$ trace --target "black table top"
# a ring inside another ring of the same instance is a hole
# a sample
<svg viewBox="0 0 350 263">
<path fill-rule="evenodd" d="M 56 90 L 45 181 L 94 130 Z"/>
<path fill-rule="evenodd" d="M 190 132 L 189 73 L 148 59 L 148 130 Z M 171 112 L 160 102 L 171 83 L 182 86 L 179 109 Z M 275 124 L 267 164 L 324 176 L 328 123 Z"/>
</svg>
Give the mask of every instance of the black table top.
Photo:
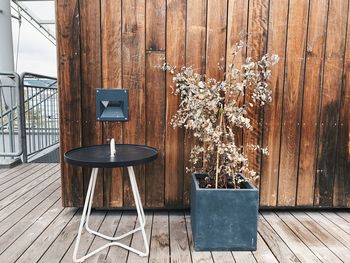
<svg viewBox="0 0 350 263">
<path fill-rule="evenodd" d="M 145 145 L 127 144 L 116 144 L 116 155 L 113 157 L 110 156 L 110 144 L 103 144 L 101 145 L 95 145 L 77 148 L 67 151 L 64 155 L 64 160 L 68 163 L 77 166 L 97 168 L 106 168 L 121 167 L 132 166 L 146 163 L 155 160 L 157 157 L 158 153 L 157 149 Z"/>
</svg>

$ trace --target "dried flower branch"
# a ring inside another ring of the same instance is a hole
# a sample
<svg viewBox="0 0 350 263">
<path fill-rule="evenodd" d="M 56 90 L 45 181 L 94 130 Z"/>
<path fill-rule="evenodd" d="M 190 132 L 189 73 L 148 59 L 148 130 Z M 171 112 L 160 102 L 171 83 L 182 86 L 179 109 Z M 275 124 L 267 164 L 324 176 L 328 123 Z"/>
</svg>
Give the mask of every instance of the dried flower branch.
<svg viewBox="0 0 350 263">
<path fill-rule="evenodd" d="M 249 161 L 245 151 L 250 150 L 258 151 L 265 155 L 269 151 L 259 145 L 240 145 L 236 138 L 235 131 L 245 129 L 251 129 L 252 117 L 247 115 L 247 107 L 263 106 L 272 101 L 272 93 L 269 87 L 269 80 L 271 76 L 271 67 L 278 62 L 278 55 L 265 54 L 259 61 L 249 57 L 241 64 L 230 64 L 224 73 L 223 79 L 208 78 L 193 71 L 192 67 L 183 67 L 179 70 L 174 66 L 165 63 L 159 66 L 160 70 L 166 71 L 173 75 L 173 81 L 175 85 L 174 95 L 179 96 L 180 100 L 179 108 L 170 123 L 174 128 L 181 127 L 192 131 L 200 143 L 192 148 L 190 158 L 193 167 L 186 169 L 190 172 L 200 171 L 208 173 L 204 187 L 227 188 L 239 188 L 241 178 L 235 175 L 242 173 L 250 180 L 256 179 L 257 173 L 249 168 Z M 235 47 L 232 53 L 234 58 L 245 45 L 241 40 Z M 239 102 L 244 95 L 244 103 Z M 219 68 L 224 69 L 219 62 Z M 199 163 L 204 165 L 198 168 Z"/>
</svg>

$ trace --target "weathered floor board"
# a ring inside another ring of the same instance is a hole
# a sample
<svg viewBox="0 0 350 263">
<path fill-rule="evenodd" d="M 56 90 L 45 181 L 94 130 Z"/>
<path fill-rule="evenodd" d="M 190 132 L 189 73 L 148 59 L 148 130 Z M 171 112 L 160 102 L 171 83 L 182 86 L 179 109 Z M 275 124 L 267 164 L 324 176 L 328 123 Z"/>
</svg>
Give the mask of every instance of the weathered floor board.
<svg viewBox="0 0 350 263">
<path fill-rule="evenodd" d="M 104 250 L 85 262 L 128 262 L 133 263 L 142 262 L 146 263 L 205 262 L 217 263 L 252 262 L 350 262 L 350 212 L 295 212 L 291 211 L 275 212 L 261 212 L 259 219 L 258 250 L 253 252 L 195 252 L 192 245 L 190 218 L 190 213 L 180 211 L 160 212 L 146 211 L 146 233 L 150 247 L 150 253 L 149 257 L 142 258 L 121 248 L 115 247 Z M 51 165 L 26 164 L 21 168 L 14 169 L 12 173 L 6 171 L 5 187 L 0 186 L 5 191 L 10 188 L 14 191 L 4 196 L 0 207 L 0 262 L 72 262 L 72 256 L 78 227 L 81 214 L 81 210 L 74 208 L 61 208 L 59 171 L 57 166 Z M 108 235 L 119 235 L 138 226 L 136 213 L 132 211 L 112 211 L 94 211 L 90 226 Z M 79 256 L 86 252 L 91 251 L 105 244 L 104 240 L 92 236 L 85 232 L 82 236 Z M 143 249 L 143 241 L 139 232 L 121 241 L 138 249 Z M 23 177 L 32 178 L 25 187 L 21 182 Z M 41 167 L 40 173 L 36 168 Z"/>
</svg>

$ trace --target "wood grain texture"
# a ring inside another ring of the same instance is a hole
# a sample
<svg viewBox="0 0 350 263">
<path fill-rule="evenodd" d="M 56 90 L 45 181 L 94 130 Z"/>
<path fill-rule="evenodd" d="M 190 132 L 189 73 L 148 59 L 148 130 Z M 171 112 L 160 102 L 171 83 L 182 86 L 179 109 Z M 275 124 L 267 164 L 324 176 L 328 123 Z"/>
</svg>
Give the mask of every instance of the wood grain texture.
<svg viewBox="0 0 350 263">
<path fill-rule="evenodd" d="M 350 234 L 350 224 L 342 217 L 341 216 L 331 212 L 321 212 L 321 214 L 327 218 L 340 228 L 340 229 L 349 234 Z"/>
<path fill-rule="evenodd" d="M 229 251 L 219 251 L 221 252 L 215 251 L 213 251 L 211 252 L 214 262 L 229 263 L 235 263 L 235 260 L 231 252 Z"/>
<path fill-rule="evenodd" d="M 145 230 L 148 242 L 149 245 L 150 243 L 151 236 L 153 221 L 153 212 L 146 212 L 145 215 L 145 222 L 146 220 Z M 133 235 L 131 246 L 137 248 L 141 250 L 144 248 L 144 241 L 142 236 L 143 235 L 139 233 Z M 141 257 L 138 255 L 134 253 L 129 253 L 128 258 L 128 263 L 148 263 L 149 257 Z"/>
<path fill-rule="evenodd" d="M 133 210 L 128 212 L 123 212 L 122 217 L 118 225 L 118 227 L 115 233 L 115 236 L 119 236 L 135 228 L 137 217 L 136 218 L 136 214 Z M 115 246 L 111 246 L 109 250 L 107 255 L 105 259 L 107 263 L 108 262 L 112 262 L 114 261 L 121 262 L 125 262 L 128 257 L 128 251 L 123 248 Z M 123 243 L 129 246 L 131 245 L 132 237 L 133 236 L 128 236 L 123 239 Z"/>
<path fill-rule="evenodd" d="M 233 58 L 232 52 L 235 48 L 235 44 L 238 43 L 241 39 L 246 40 L 248 32 L 248 17 L 249 1 L 241 0 L 228 0 L 227 21 L 227 39 L 226 47 L 227 45 L 226 54 L 226 68 L 232 63 L 240 63 L 244 61 L 246 57 L 246 49 L 242 49 L 240 53 L 236 55 L 235 61 Z"/>
<path fill-rule="evenodd" d="M 207 14 L 207 0 L 188 0 L 187 3 L 186 30 L 186 60 L 185 62 L 186 66 L 191 66 L 196 73 L 205 74 L 206 64 L 206 38 L 207 30 L 206 32 Z M 189 131 L 185 130 L 184 133 L 184 167 L 191 167 L 192 165 L 189 161 L 192 147 L 196 144 L 198 144 L 198 141 Z M 189 173 L 185 173 L 183 183 L 183 206 L 188 207 L 190 203 L 190 193 L 191 177 Z"/>
<path fill-rule="evenodd" d="M 81 208 L 74 217 L 65 227 L 61 232 L 59 235 L 46 251 L 44 252 L 42 256 L 38 262 L 43 263 L 48 262 L 54 258 L 59 259 L 61 259 L 69 248 L 72 242 L 74 242 L 75 238 L 77 234 L 77 231 L 76 231 L 79 227 L 80 220 L 81 216 Z"/>
<path fill-rule="evenodd" d="M 79 258 L 86 254 L 93 241 L 95 236 L 86 231 L 83 231 L 81 237 L 80 241 L 79 250 L 77 254 L 78 259 Z M 99 230 L 104 219 L 106 215 L 106 211 L 95 211 L 93 215 L 94 216 L 94 220 L 92 220 L 90 225 L 91 229 L 93 229 L 97 231 Z M 69 246 L 64 255 L 61 259 L 60 261 L 63 262 L 70 262 L 72 261 L 73 253 L 75 245 L 75 242 L 72 242 Z M 78 228 L 75 228 L 75 232 L 76 230 Z M 75 236 L 73 240 L 75 241 Z"/>
<path fill-rule="evenodd" d="M 252 252 L 248 251 L 232 251 L 232 255 L 234 256 L 234 259 L 236 263 L 255 263 L 257 262 Z"/>
<path fill-rule="evenodd" d="M 259 215 L 258 240 L 257 250 L 241 252 L 237 251 L 193 251 L 190 215 L 185 211 L 157 212 L 146 212 L 146 234 L 150 247 L 150 253 L 148 257 L 141 257 L 120 247 L 113 247 L 102 250 L 94 256 L 86 260 L 86 262 L 128 262 L 132 263 L 151 262 L 217 262 L 221 263 L 246 262 L 333 262 L 350 262 L 350 212 L 322 212 L 312 211 L 304 212 L 282 211 L 278 212 L 264 211 Z M 1 210 L 0 241 L 0 262 L 71 262 L 82 209 L 68 208 L 61 208 L 59 182 L 59 173 L 55 173 L 55 182 L 47 186 L 48 181 L 43 173 L 37 185 L 28 192 L 33 198 L 26 202 L 21 204 L 22 198 L 12 203 L 19 205 L 16 210 Z M 91 228 L 109 235 L 120 235 L 138 227 L 136 212 L 132 211 L 101 211 L 92 211 Z M 108 242 L 88 233 L 84 228 L 78 253 L 79 257 Z M 141 233 L 137 232 L 120 241 L 137 249 L 143 249 L 143 239 Z M 16 173 L 14 179 L 21 175 Z"/>
<path fill-rule="evenodd" d="M 188 0 L 187 3 L 186 28 L 186 66 L 192 66 L 194 71 L 201 74 L 205 74 L 206 64 L 206 48 L 207 24 L 207 0 Z"/>
<path fill-rule="evenodd" d="M 185 218 L 183 212 L 169 212 L 169 225 L 170 247 L 171 261 L 175 262 L 192 263 L 190 250 L 188 242 L 186 224 Z"/>
<path fill-rule="evenodd" d="M 277 233 L 285 242 L 289 244 L 289 247 L 294 253 L 301 262 L 322 262 L 315 255 L 298 237 L 288 226 L 288 225 L 283 222 L 274 212 L 263 212 L 262 214 L 267 221 L 272 225 L 274 229 Z"/>
<path fill-rule="evenodd" d="M 122 4 L 122 54 L 122 69 L 123 87 L 129 90 L 129 121 L 125 122 L 123 126 L 123 142 L 128 143 L 145 144 L 145 132 L 146 128 L 145 121 L 145 0 L 122 1 Z M 134 170 L 142 201 L 145 200 L 145 166 L 139 166 Z M 129 207 L 134 205 L 131 188 L 128 175 L 126 169 L 124 171 L 124 206 Z"/>
<path fill-rule="evenodd" d="M 267 41 L 267 35 L 269 11 L 269 1 L 265 0 L 249 1 L 248 27 L 247 46 L 247 56 L 252 58 L 258 60 L 266 53 Z M 243 145 L 261 145 L 263 137 L 262 127 L 263 119 L 263 112 L 261 108 L 257 106 L 248 107 L 247 114 L 251 121 L 251 129 L 243 131 Z M 261 166 L 261 154 L 257 151 L 248 150 L 246 153 L 249 163 L 249 168 L 260 174 Z M 253 91 L 252 87 L 247 87 L 247 88 L 244 100 L 246 104 L 251 99 Z"/>
<path fill-rule="evenodd" d="M 302 106 L 302 96 L 304 76 L 305 56 L 309 2 L 304 0 L 299 1 L 291 1 L 289 5 L 289 12 L 286 53 L 285 76 L 284 85 L 283 108 L 282 127 L 281 146 L 278 191 L 278 206 L 294 206 L 296 199 L 297 176 L 300 135 L 301 112 Z"/>
<path fill-rule="evenodd" d="M 166 16 L 166 0 L 146 0 L 146 51 L 165 51 Z"/>
<path fill-rule="evenodd" d="M 267 50 L 268 52 L 277 54 L 280 58 L 279 62 L 275 67 L 270 82 L 272 93 L 272 102 L 264 107 L 263 142 L 264 147 L 268 147 L 269 155 L 265 157 L 263 157 L 262 162 L 260 184 L 260 189 L 264 189 L 260 193 L 260 204 L 263 206 L 276 206 L 277 202 L 277 196 L 279 172 L 280 152 L 281 125 L 282 109 L 285 59 L 285 49 L 287 37 L 287 28 L 288 22 L 286 18 L 288 15 L 288 0 L 284 0 L 282 4 L 280 0 L 272 0 L 270 3 L 270 10 L 268 30 L 268 45 Z"/>
<path fill-rule="evenodd" d="M 7 188 L 15 185 L 20 182 L 24 179 L 33 171 L 37 171 L 43 169 L 42 164 L 32 164 L 26 169 L 17 171 L 17 172 L 8 177 L 0 179 L 0 192 L 9 189 Z"/>
<path fill-rule="evenodd" d="M 1 169 L 2 173 L 0 175 L 0 183 L 6 182 L 14 178 L 15 174 L 24 172 L 38 165 L 39 164 L 31 163 L 29 164 L 25 164 L 17 166 L 13 168 L 5 169 Z"/>
<path fill-rule="evenodd" d="M 9 197 L 9 196 L 13 196 L 18 191 L 24 191 L 24 190 L 37 184 L 38 181 L 41 180 L 40 175 L 47 173 L 52 174 L 52 170 L 57 171 L 59 167 L 50 166 L 46 166 L 45 168 L 45 164 L 40 164 L 39 166 L 25 174 L 25 178 L 21 178 L 21 176 L 20 175 L 21 181 L 17 182 L 12 185 L 4 184 L 8 186 L 0 192 L 0 199 L 2 202 L 6 202 Z"/>
<path fill-rule="evenodd" d="M 347 27 L 348 1 L 331 1 L 329 7 L 329 11 L 327 29 L 327 39 L 326 44 L 323 80 L 322 105 L 321 111 L 318 152 L 317 168 L 318 172 L 316 178 L 315 198 L 314 202 L 316 205 L 330 207 L 333 203 L 333 191 L 334 179 L 337 151 L 337 137 L 341 94 L 342 90 L 343 76 L 343 61 L 345 52 L 345 48 Z"/>
<path fill-rule="evenodd" d="M 350 223 L 350 213 L 343 211 L 339 211 L 341 212 L 335 213 L 338 215 L 348 222 Z"/>
<path fill-rule="evenodd" d="M 334 237 L 326 230 L 327 226 L 322 226 L 309 217 L 309 216 L 302 212 L 293 212 L 292 215 L 311 232 L 323 243 L 327 243 L 327 247 L 339 258 L 344 262 L 350 262 L 348 255 L 350 250 Z"/>
<path fill-rule="evenodd" d="M 340 207 L 350 207 L 350 137 L 350 112 L 349 108 L 350 102 L 350 35 L 348 31 L 350 28 L 350 18 L 349 14 L 350 10 L 350 5 L 349 3 L 348 12 L 348 18 L 346 38 L 346 50 L 344 60 L 342 86 L 342 94 L 339 117 L 339 119 L 337 149 L 336 169 L 335 176 L 334 187 L 333 202 L 333 206 Z"/>
<path fill-rule="evenodd" d="M 42 252 L 47 250 L 55 240 L 63 229 L 64 229 L 69 221 L 76 215 L 77 209 L 75 208 L 69 208 L 63 210 L 47 227 L 40 235 L 39 237 L 35 239 L 30 248 L 25 251 L 15 262 L 19 262 L 26 263 L 29 257 L 33 262 L 37 262 L 41 258 Z M 41 250 L 38 250 L 37 247 L 41 247 Z"/>
<path fill-rule="evenodd" d="M 232 64 L 237 66 L 245 61 L 247 54 L 247 48 L 242 48 L 240 52 L 234 57 L 233 52 L 236 47 L 236 43 L 240 43 L 240 40 L 246 41 L 248 33 L 248 25 L 249 5 L 249 1 L 241 0 L 228 1 L 227 27 L 226 44 L 226 69 Z M 243 130 L 237 127 L 233 127 L 234 132 L 236 137 L 237 144 L 243 144 Z M 238 100 L 238 104 L 241 105 L 244 103 L 244 96 L 241 96 Z"/>
<path fill-rule="evenodd" d="M 258 228 L 260 235 L 264 237 L 264 240 L 276 258 L 279 262 L 300 262 L 296 256 L 283 241 L 283 239 L 277 234 L 273 228 L 269 223 L 264 217 L 260 215 L 259 219 Z"/>
<path fill-rule="evenodd" d="M 165 160 L 165 156 L 164 152 L 165 148 L 165 100 L 164 102 L 165 94 L 165 73 L 154 66 L 159 64 L 165 55 L 164 52 L 147 52 L 146 57 L 146 117 L 147 121 L 146 128 L 146 144 L 157 149 L 158 149 L 158 158 L 153 162 L 146 165 L 146 205 L 149 207 L 164 207 L 164 188 L 165 180 L 164 176 Z"/>
<path fill-rule="evenodd" d="M 66 0 L 56 0 L 56 28 L 58 37 L 57 40 L 57 55 L 59 96 L 60 98 L 59 104 L 60 114 L 60 129 L 65 132 L 60 132 L 61 171 L 62 191 L 62 206 L 81 206 L 83 203 L 83 177 L 81 168 L 75 168 L 63 162 L 63 153 L 71 149 L 82 145 L 81 110 L 81 77 L 80 72 L 81 68 L 80 57 L 80 27 L 79 6 L 77 0 L 70 1 Z M 70 110 L 65 110 L 68 106 Z"/>
<path fill-rule="evenodd" d="M 56 177 L 58 171 L 58 167 L 55 168 L 47 171 L 46 168 L 42 174 L 41 172 L 41 177 L 37 178 L 23 186 L 18 186 L 18 188 L 14 189 L 13 190 L 10 194 L 8 193 L 4 194 L 0 199 L 1 199 L 0 204 L 0 209 L 2 209 L 10 205 L 14 202 L 21 198 L 22 198 L 22 196 L 26 194 L 32 189 L 36 187 L 43 179 L 47 180 L 51 180 L 53 177 L 55 181 Z"/>
<path fill-rule="evenodd" d="M 101 57 L 102 69 L 102 88 L 122 88 L 122 54 L 121 21 L 122 14 L 121 5 L 121 0 L 116 1 L 110 0 L 101 0 L 101 38 L 102 52 Z M 122 207 L 123 203 L 123 173 L 122 169 L 103 169 L 104 177 L 104 207 Z M 114 138 L 118 144 L 123 142 L 123 124 L 114 122 L 103 122 L 103 142 L 108 143 L 109 138 Z"/>
<path fill-rule="evenodd" d="M 58 173 L 60 172 L 56 172 L 55 176 L 50 178 L 42 183 L 36 187 L 32 188 L 31 191 L 28 192 L 24 194 L 18 199 L 5 206 L 0 209 L 1 213 L 0 217 L 0 221 L 7 220 L 8 220 L 9 215 L 15 211 L 24 204 L 27 204 L 29 208 L 30 207 L 30 203 L 29 201 L 39 197 L 40 196 L 45 193 L 44 189 L 47 190 L 52 189 L 53 185 L 57 185 L 53 189 L 57 189 L 59 185 L 59 183 L 57 182 L 59 178 Z M 32 193 L 36 191 L 42 191 L 40 195 L 34 197 Z M 38 199 L 37 199 L 34 206 L 39 204 L 42 200 Z M 17 217 L 16 220 L 18 220 L 22 217 Z"/>
<path fill-rule="evenodd" d="M 81 89 L 82 99 L 81 103 L 82 119 L 82 143 L 84 146 L 102 143 L 102 124 L 96 120 L 96 108 L 95 97 L 96 89 L 101 87 L 102 83 L 101 68 L 100 15 L 100 3 L 93 0 L 89 0 L 79 2 L 80 12 L 80 22 L 81 46 L 80 44 L 81 54 Z M 96 184 L 96 189 L 93 201 L 93 206 L 98 207 L 103 207 L 103 170 L 99 168 Z M 84 197 L 86 193 L 90 179 L 91 169 L 83 168 L 84 180 Z"/>
<path fill-rule="evenodd" d="M 223 79 L 224 72 L 218 68 L 218 63 L 225 65 L 226 57 L 226 52 L 224 44 L 226 43 L 227 19 L 227 0 L 207 0 L 207 32 L 206 36 L 207 40 L 206 45 L 206 75 L 208 78 Z"/>
<path fill-rule="evenodd" d="M 266 243 L 260 233 L 258 233 L 257 240 L 257 247 L 260 248 L 256 250 L 258 251 L 254 251 L 252 252 L 258 263 L 259 262 L 263 262 L 276 263 L 278 262 Z"/>
<path fill-rule="evenodd" d="M 49 207 L 50 207 L 58 201 L 59 201 L 59 191 L 57 188 L 53 193 L 49 195 L 47 199 L 39 204 L 33 209 L 19 220 L 15 221 L 15 225 L 11 227 L 11 231 L 9 233 L 8 228 L 1 229 L 1 236 L 0 241 L 1 239 L 0 249 L 1 253 L 10 246 L 10 244 L 16 240 L 20 236 L 37 220 L 47 211 Z M 4 227 L 9 226 L 5 220 Z"/>
<path fill-rule="evenodd" d="M 341 225 L 338 225 L 334 223 L 328 218 L 320 213 L 308 212 L 305 213 L 316 222 L 324 226 L 327 226 L 326 230 L 330 233 L 345 246 L 349 249 L 350 249 L 350 236 L 346 231 L 341 228 Z"/>
<path fill-rule="evenodd" d="M 169 230 L 168 232 L 169 226 L 169 220 L 167 212 L 161 212 L 158 216 L 153 219 L 153 223 L 152 230 L 150 245 L 150 250 L 155 252 L 150 254 L 149 259 L 149 263 L 165 262 L 164 263 L 170 262 L 169 252 L 170 248 L 170 243 Z"/>
<path fill-rule="evenodd" d="M 174 115 L 177 110 L 179 101 L 172 93 L 172 76 L 167 72 L 166 83 L 166 115 L 165 160 L 166 164 L 165 169 L 165 205 L 169 207 L 182 206 L 183 200 L 184 161 L 183 156 L 183 130 L 178 128 L 174 129 L 170 126 L 171 117 Z M 186 10 L 186 2 L 183 0 L 169 0 L 167 3 L 167 15 L 166 28 L 167 32 L 172 32 L 176 29 L 176 34 L 166 34 L 166 48 L 167 52 L 166 57 L 166 61 L 171 64 L 181 68 L 185 63 L 185 52 Z"/>
<path fill-rule="evenodd" d="M 322 246 L 322 242 L 316 237 L 315 237 L 311 231 L 310 231 L 302 224 L 292 215 L 288 212 L 280 212 L 276 214 L 289 226 L 289 227 L 308 247 L 316 256 L 324 262 L 336 262 L 340 263 L 342 261 L 328 248 Z"/>
<path fill-rule="evenodd" d="M 42 216 L 31 224 L 30 227 L 26 227 L 24 232 L 19 236 L 13 240 L 10 239 L 14 238 L 10 235 L 3 235 L 1 238 L 5 240 L 5 242 L 1 242 L 8 245 L 5 251 L 2 251 L 1 257 L 8 262 L 17 262 L 17 260 L 21 255 L 23 253 L 27 250 L 28 246 L 34 242 L 42 233 L 46 228 L 48 224 L 49 226 L 62 211 L 63 209 L 61 205 L 61 201 L 56 199 L 57 201 L 46 211 L 42 215 Z M 6 238 L 6 236 L 10 236 L 10 238 Z"/>
<path fill-rule="evenodd" d="M 49 196 L 59 188 L 59 182 L 57 179 L 56 181 L 35 197 L 28 202 L 26 204 L 23 209 L 17 209 L 20 208 L 22 204 L 18 205 L 16 210 L 8 210 L 6 207 L 6 211 L 2 211 L 1 214 L 4 215 L 1 219 L 0 235 L 7 231 L 10 228 L 33 210 L 37 206 L 43 201 L 43 199 L 49 198 Z M 41 184 L 45 185 L 45 182 Z M 33 190 L 37 192 L 37 189 Z"/>
<path fill-rule="evenodd" d="M 164 63 L 165 57 L 165 52 L 166 40 L 165 36 L 166 24 L 166 0 L 157 0 L 155 1 L 146 1 L 146 51 L 146 67 L 146 91 L 145 95 L 146 107 L 146 144 L 158 149 L 159 153 L 158 157 L 156 161 L 146 165 L 146 206 L 151 207 L 164 207 L 165 195 L 165 131 L 166 127 L 165 110 L 166 89 L 165 78 L 165 73 L 155 66 Z"/>
<path fill-rule="evenodd" d="M 3 174 L 8 172 L 11 168 L 1 168 L 0 171 L 0 178 L 1 178 Z"/>
<path fill-rule="evenodd" d="M 332 207 L 350 207 L 350 181 L 349 176 L 350 158 L 349 133 L 350 99 L 349 70 L 350 66 L 349 7 L 349 0 L 219 0 L 133 0 L 129 1 L 95 0 L 76 1 L 56 0 L 57 28 L 58 76 L 60 100 L 61 156 L 66 151 L 79 146 L 106 142 L 113 136 L 118 142 L 148 144 L 157 147 L 160 152 L 159 159 L 150 165 L 135 168 L 143 203 L 150 208 L 184 208 L 190 205 L 190 177 L 185 174 L 185 167 L 189 167 L 190 148 L 197 143 L 187 131 L 171 128 L 170 121 L 178 107 L 179 99 L 172 94 L 173 88 L 172 76 L 163 73 L 153 67 L 163 55 L 167 62 L 179 68 L 185 65 L 192 65 L 195 71 L 214 77 L 222 76 L 217 64 L 223 56 L 223 66 L 241 62 L 248 56 L 258 59 L 266 52 L 279 54 L 280 63 L 272 68 L 271 88 L 273 101 L 262 110 L 255 108 L 249 108 L 249 116 L 254 119 L 252 131 L 243 133 L 241 129 L 236 129 L 237 140 L 246 144 L 262 144 L 270 149 L 267 158 L 255 152 L 248 152 L 250 168 L 260 172 L 260 205 L 264 207 Z M 99 173 L 94 206 L 109 208 L 134 206 L 128 175 L 121 169 L 106 170 Z M 95 89 L 100 88 L 129 88 L 129 121 L 125 123 L 100 123 L 95 120 Z M 61 158 L 62 202 L 63 206 L 82 206 L 90 172 L 67 165 Z M 241 37 L 247 41 L 248 49 L 243 49 L 232 62 L 232 48 Z M 11 169 L 0 174 L 0 183 L 4 183 L 3 188 L 11 184 L 11 174 L 17 173 Z M 24 167 L 17 171 L 29 171 Z M 248 93 L 242 103 L 252 94 Z"/>
<path fill-rule="evenodd" d="M 114 236 L 114 235 L 117 230 L 120 223 L 120 219 L 122 215 L 122 212 L 118 211 L 108 211 L 99 229 L 99 232 L 104 234 L 105 235 L 110 236 Z M 105 259 L 108 253 L 109 249 L 105 249 L 89 258 L 84 262 L 98 262 L 102 260 L 100 259 Z M 101 247 L 106 244 L 107 240 L 100 238 L 95 238 L 92 243 L 88 251 L 88 253 L 89 253 Z"/>
<path fill-rule="evenodd" d="M 297 196 L 297 206 L 312 206 L 314 197 L 314 183 L 316 171 L 317 149 L 318 130 L 319 108 L 320 96 L 322 89 L 322 80 L 324 61 L 324 56 L 326 37 L 326 31 L 328 7 L 328 1 L 314 1 L 310 0 L 310 10 L 308 26 L 308 31 L 306 51 L 303 103 L 301 132 L 298 175 Z"/>
</svg>

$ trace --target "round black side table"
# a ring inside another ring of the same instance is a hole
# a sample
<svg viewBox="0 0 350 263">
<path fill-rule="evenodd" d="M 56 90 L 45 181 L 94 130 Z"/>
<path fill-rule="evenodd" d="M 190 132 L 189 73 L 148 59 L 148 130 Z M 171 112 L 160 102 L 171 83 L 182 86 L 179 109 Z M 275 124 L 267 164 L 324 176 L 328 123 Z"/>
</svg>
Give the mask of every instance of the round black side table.
<svg viewBox="0 0 350 263">
<path fill-rule="evenodd" d="M 149 252 L 149 247 L 145 231 L 145 217 L 143 208 L 139 193 L 134 171 L 133 166 L 147 163 L 157 159 L 158 151 L 154 148 L 143 145 L 129 144 L 116 144 L 116 152 L 115 156 L 111 156 L 109 143 L 102 145 L 96 145 L 72 149 L 64 154 L 64 160 L 68 163 L 76 166 L 93 168 L 90 179 L 81 219 L 73 255 L 73 262 L 81 262 L 104 249 L 111 246 L 120 246 L 141 256 L 148 256 Z M 138 216 L 139 226 L 132 230 L 122 235 L 115 237 L 107 236 L 89 228 L 89 222 L 93 197 L 99 168 L 113 168 L 115 167 L 127 167 Z M 80 258 L 77 260 L 77 254 L 84 223 L 86 230 L 90 233 L 111 241 L 112 241 Z M 131 247 L 116 241 L 134 233 L 141 230 L 144 242 L 145 252 L 140 251 Z"/>
</svg>

